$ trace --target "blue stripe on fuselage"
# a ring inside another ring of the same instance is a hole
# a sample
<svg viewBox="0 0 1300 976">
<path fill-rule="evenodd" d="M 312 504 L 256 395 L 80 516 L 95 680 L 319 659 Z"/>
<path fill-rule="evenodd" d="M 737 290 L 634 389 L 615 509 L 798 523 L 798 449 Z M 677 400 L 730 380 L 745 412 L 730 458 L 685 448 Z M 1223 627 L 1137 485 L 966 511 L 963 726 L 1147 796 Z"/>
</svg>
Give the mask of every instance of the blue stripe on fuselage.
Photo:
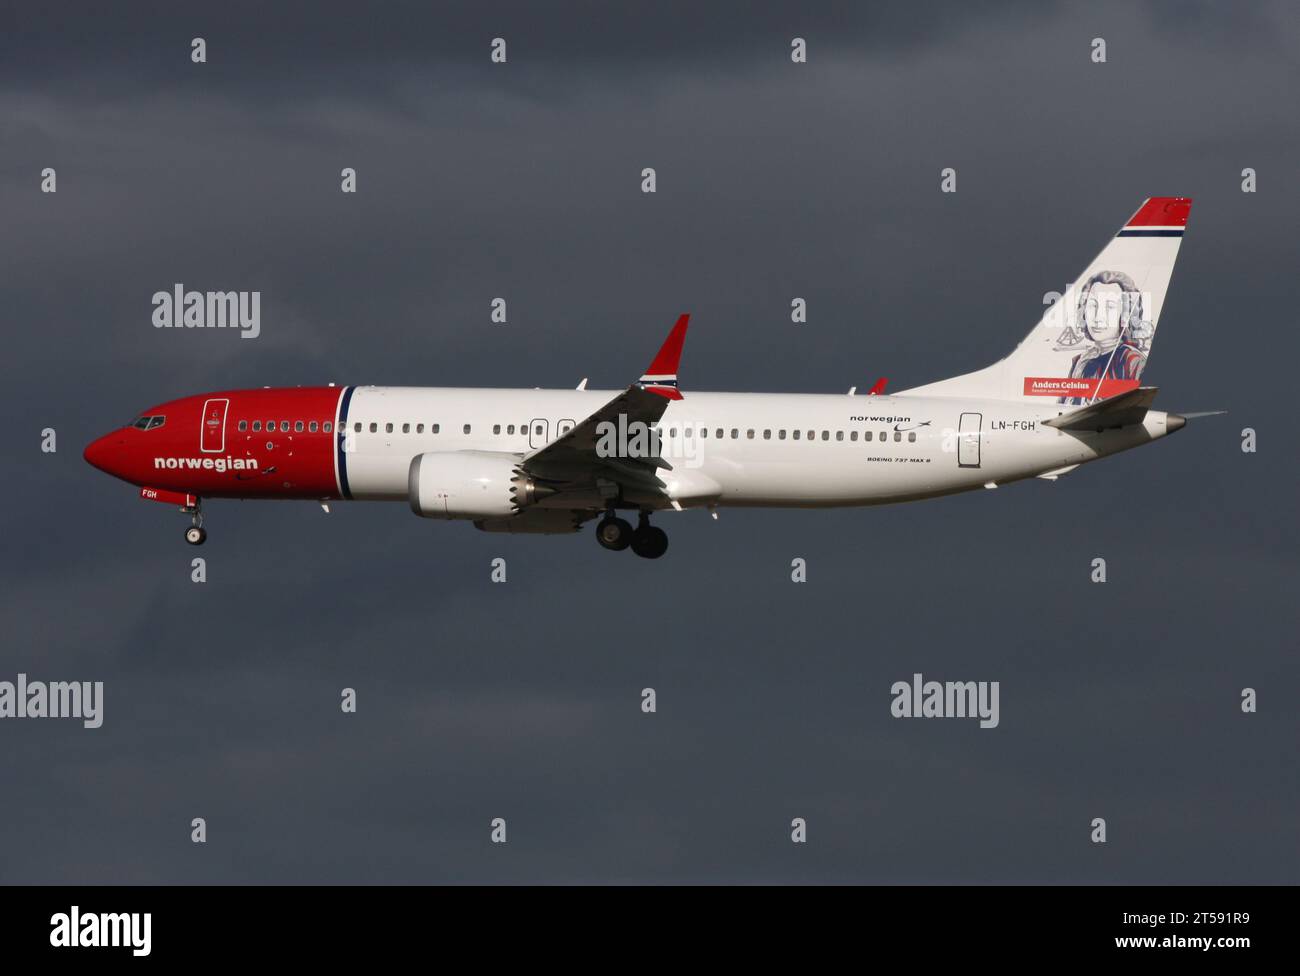
<svg viewBox="0 0 1300 976">
<path fill-rule="evenodd" d="M 341 404 L 337 429 L 337 460 L 340 494 L 345 499 L 351 499 L 346 469 L 346 455 L 345 446 L 349 406 L 355 387 L 347 387 L 344 391 Z"/>
</svg>

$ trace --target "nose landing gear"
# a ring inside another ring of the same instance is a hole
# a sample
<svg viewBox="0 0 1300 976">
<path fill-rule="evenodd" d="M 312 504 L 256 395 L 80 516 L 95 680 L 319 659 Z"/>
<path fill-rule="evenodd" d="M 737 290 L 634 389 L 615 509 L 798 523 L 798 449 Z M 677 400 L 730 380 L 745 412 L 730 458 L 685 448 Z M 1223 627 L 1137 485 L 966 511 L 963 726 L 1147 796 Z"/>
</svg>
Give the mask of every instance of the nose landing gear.
<svg viewBox="0 0 1300 976">
<path fill-rule="evenodd" d="M 184 533 L 185 541 L 191 545 L 201 545 L 205 542 L 207 535 L 206 531 L 202 526 L 203 519 L 199 503 L 197 499 L 193 507 L 183 507 L 181 511 L 191 515 L 192 525 L 186 529 Z"/>
</svg>

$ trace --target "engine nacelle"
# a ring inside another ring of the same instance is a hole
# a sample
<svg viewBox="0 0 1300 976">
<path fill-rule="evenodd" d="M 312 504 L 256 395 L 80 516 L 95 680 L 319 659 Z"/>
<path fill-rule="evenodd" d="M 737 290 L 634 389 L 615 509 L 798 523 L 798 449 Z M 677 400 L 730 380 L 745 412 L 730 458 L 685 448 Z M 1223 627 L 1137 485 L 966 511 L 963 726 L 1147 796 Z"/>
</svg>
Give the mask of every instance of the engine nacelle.
<svg viewBox="0 0 1300 976">
<path fill-rule="evenodd" d="M 536 484 L 518 468 L 518 456 L 489 452 L 464 451 L 424 453 L 413 458 L 408 472 L 408 496 L 412 510 L 421 517 L 451 519 L 490 519 L 509 518 L 534 501 L 538 493 Z"/>
</svg>

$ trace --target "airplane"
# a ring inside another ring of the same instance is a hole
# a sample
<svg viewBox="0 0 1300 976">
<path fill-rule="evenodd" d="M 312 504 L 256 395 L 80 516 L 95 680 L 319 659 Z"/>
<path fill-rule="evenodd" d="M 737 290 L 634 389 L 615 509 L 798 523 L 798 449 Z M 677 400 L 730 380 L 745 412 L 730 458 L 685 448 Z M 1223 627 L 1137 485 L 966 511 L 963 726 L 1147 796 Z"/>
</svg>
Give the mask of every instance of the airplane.
<svg viewBox="0 0 1300 976">
<path fill-rule="evenodd" d="M 468 521 L 487 532 L 560 534 L 574 532 L 593 519 L 599 545 L 655 560 L 668 550 L 668 535 L 649 518 L 660 511 L 739 506 L 813 508 L 908 502 L 1036 478 L 1054 481 L 1080 465 L 1158 440 L 1184 427 L 1186 416 L 1151 409 L 1157 388 L 1140 385 L 1190 210 L 1189 198 L 1149 197 L 1011 354 L 984 369 L 891 394 L 880 379 L 867 395 L 682 392 L 677 375 L 690 315 L 681 315 L 644 375 L 623 390 L 554 390 L 325 386 L 210 392 L 160 403 L 85 448 L 86 462 L 140 488 L 140 497 L 174 505 L 191 518 L 185 541 L 204 543 L 202 499 L 294 499 L 318 501 L 406 501 L 418 517 Z M 636 527 L 618 513 L 636 513 Z"/>
</svg>

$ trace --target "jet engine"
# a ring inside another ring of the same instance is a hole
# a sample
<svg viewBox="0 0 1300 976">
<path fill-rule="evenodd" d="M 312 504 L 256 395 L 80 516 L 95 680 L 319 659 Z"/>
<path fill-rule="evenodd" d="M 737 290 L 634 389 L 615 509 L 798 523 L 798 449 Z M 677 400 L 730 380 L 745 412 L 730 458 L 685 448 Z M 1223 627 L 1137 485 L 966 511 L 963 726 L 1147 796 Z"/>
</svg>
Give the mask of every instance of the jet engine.
<svg viewBox="0 0 1300 976">
<path fill-rule="evenodd" d="M 408 472 L 408 495 L 411 508 L 420 517 L 447 519 L 492 519 L 509 518 L 552 490 L 538 486 L 521 470 L 518 456 L 491 452 L 462 451 L 424 453 L 413 458 Z"/>
</svg>

